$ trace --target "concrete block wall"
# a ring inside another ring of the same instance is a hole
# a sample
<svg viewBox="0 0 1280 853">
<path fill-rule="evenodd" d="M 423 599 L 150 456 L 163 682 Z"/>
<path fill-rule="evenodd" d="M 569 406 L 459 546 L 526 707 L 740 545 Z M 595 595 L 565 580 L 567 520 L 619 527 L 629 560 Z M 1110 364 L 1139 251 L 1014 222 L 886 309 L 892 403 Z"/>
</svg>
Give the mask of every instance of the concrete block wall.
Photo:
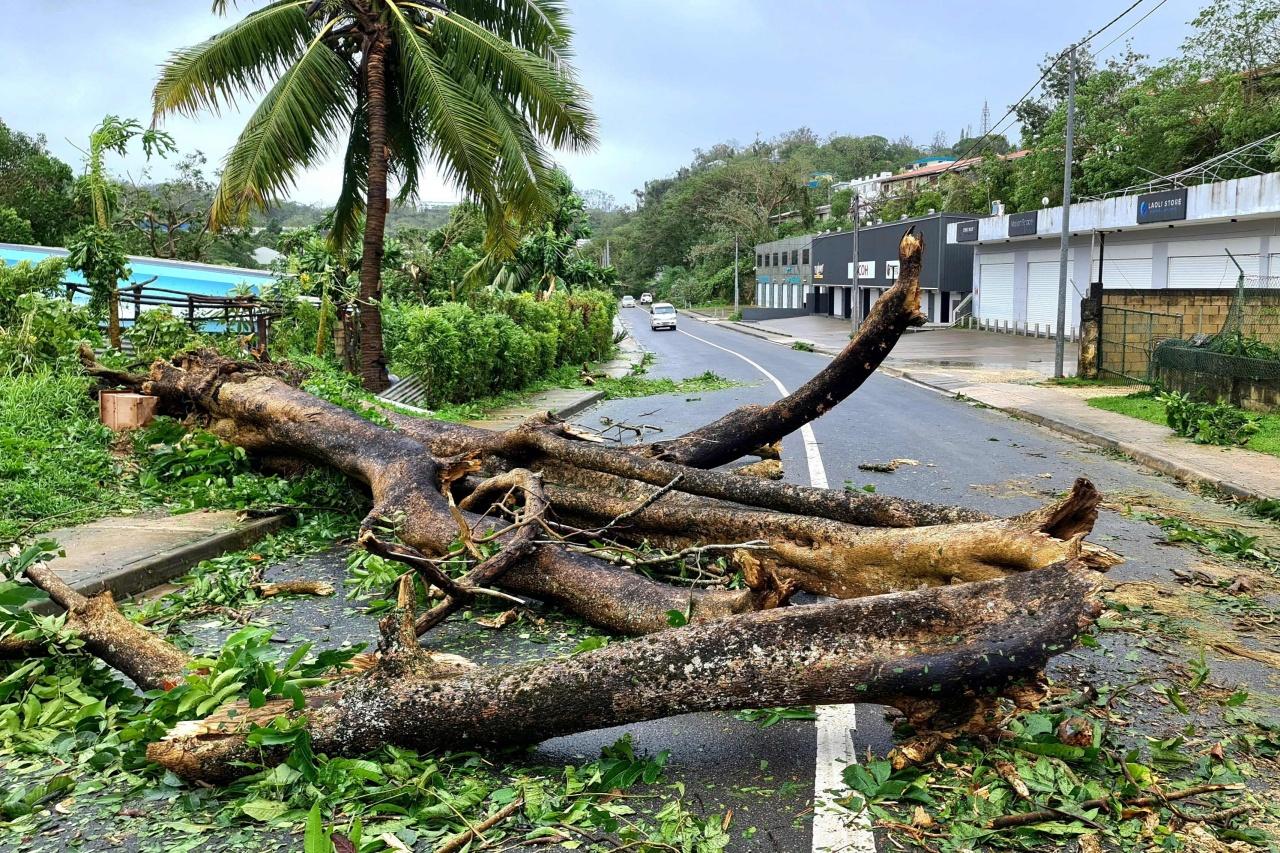
<svg viewBox="0 0 1280 853">
<path fill-rule="evenodd" d="M 1103 308 L 1115 308 L 1181 316 L 1183 338 L 1198 334 L 1216 334 L 1221 331 L 1228 318 L 1235 295 L 1235 289 L 1112 290 L 1103 290 Z M 1247 291 L 1242 312 L 1244 323 L 1242 330 L 1247 336 L 1255 336 L 1264 342 L 1273 345 L 1280 344 L 1280 289 Z M 1104 323 L 1104 336 L 1110 337 Z"/>
</svg>

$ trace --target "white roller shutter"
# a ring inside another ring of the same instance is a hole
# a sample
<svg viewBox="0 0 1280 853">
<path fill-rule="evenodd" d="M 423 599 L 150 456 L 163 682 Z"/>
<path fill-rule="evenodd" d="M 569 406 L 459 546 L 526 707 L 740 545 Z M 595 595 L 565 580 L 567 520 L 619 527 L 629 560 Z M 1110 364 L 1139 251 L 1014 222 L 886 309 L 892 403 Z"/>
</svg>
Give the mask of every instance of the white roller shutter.
<svg viewBox="0 0 1280 853">
<path fill-rule="evenodd" d="M 1230 288 L 1236 285 L 1239 272 L 1228 256 L 1224 253 L 1220 255 L 1168 257 L 1168 288 Z M 1257 275 L 1259 267 L 1259 255 L 1237 255 L 1236 260 L 1244 270 L 1246 275 Z"/>
<path fill-rule="evenodd" d="M 1013 308 L 1014 263 L 984 263 L 979 266 L 980 272 L 978 287 L 978 305 L 974 315 L 984 320 L 1012 320 Z"/>
<path fill-rule="evenodd" d="M 1059 280 L 1059 264 L 1055 262 L 1028 263 L 1028 290 L 1026 322 L 1033 327 L 1037 324 L 1054 329 L 1056 321 Z M 1068 305 L 1071 300 L 1071 283 L 1068 281 Z M 1070 311 L 1068 307 L 1068 325 L 1070 322 Z"/>
<path fill-rule="evenodd" d="M 1123 289 L 1150 289 L 1152 285 L 1152 262 L 1151 258 L 1115 259 L 1104 258 L 1102 270 L 1104 287 Z"/>
</svg>

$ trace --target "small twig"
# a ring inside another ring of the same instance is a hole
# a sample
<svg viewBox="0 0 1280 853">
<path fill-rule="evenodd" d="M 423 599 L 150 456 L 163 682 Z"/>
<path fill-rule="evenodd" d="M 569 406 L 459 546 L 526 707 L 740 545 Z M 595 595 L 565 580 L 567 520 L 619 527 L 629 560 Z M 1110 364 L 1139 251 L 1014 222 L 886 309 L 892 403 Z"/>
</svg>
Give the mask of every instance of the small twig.
<svg viewBox="0 0 1280 853">
<path fill-rule="evenodd" d="M 475 838 L 483 838 L 483 832 L 492 828 L 517 813 L 524 803 L 524 797 L 518 797 L 494 814 L 480 823 L 473 826 L 468 823 L 468 829 L 451 837 L 435 848 L 434 853 L 455 853 Z"/>
<path fill-rule="evenodd" d="M 1119 802 L 1126 806 L 1140 806 L 1167 805 L 1169 801 L 1184 799 L 1208 793 L 1230 790 L 1241 790 L 1245 786 L 1237 784 L 1207 784 L 1165 794 L 1124 798 Z M 1002 829 L 1021 826 L 1060 818 L 1063 813 L 1059 808 L 1041 810 L 1004 815 L 991 820 L 986 826 L 990 829 Z M 1113 798 L 1095 798 L 1073 805 L 1077 811 L 1105 807 Z M 1078 815 L 1072 814 L 1072 819 L 1081 819 Z"/>
<path fill-rule="evenodd" d="M 677 474 L 672 480 L 643 499 L 633 507 L 623 512 L 601 527 L 591 531 L 583 531 L 582 535 L 590 537 L 597 537 L 601 536 L 612 528 L 628 521 L 652 505 L 673 489 L 683 478 L 684 474 Z"/>
</svg>

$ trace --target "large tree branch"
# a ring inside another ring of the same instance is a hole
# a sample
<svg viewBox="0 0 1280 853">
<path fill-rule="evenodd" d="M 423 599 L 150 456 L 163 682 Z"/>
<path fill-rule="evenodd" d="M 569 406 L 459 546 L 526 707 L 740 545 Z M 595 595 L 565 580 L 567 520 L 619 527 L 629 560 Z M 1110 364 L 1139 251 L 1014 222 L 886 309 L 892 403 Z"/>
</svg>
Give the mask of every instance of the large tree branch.
<svg viewBox="0 0 1280 853">
<path fill-rule="evenodd" d="M 900 246 L 900 273 L 897 283 L 879 299 L 853 339 L 825 368 L 797 390 L 778 401 L 766 406 L 749 405 L 738 408 L 715 421 L 675 439 L 641 446 L 635 452 L 698 468 L 714 468 L 748 454 L 755 448 L 772 443 L 825 413 L 849 396 L 876 370 L 908 326 L 921 326 L 927 319 L 921 312 L 919 282 L 924 246 L 922 238 L 912 228 L 903 236 Z"/>
<path fill-rule="evenodd" d="M 1067 564 L 993 581 L 759 612 L 663 632 L 572 657 L 511 666 L 472 668 L 436 658 L 415 648 L 391 654 L 369 672 L 308 692 L 303 716 L 315 750 L 333 755 L 363 753 L 389 743 L 420 749 L 535 742 L 559 735 L 689 712 L 845 702 L 868 702 L 908 708 L 916 717 L 1002 686 L 1042 667 L 1051 655 L 1066 648 L 1099 613 L 1098 575 Z M 281 759 L 245 745 L 247 727 L 283 713 L 297 716 L 286 701 L 253 710 L 242 703 L 202 721 L 181 724 L 148 750 L 149 757 L 188 779 L 224 782 L 252 769 L 241 763 Z"/>
</svg>

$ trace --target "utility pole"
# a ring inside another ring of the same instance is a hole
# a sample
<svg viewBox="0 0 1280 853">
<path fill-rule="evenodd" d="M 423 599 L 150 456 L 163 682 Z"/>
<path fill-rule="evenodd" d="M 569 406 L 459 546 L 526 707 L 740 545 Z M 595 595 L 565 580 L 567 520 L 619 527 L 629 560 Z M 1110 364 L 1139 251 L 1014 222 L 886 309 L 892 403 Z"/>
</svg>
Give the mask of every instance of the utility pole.
<svg viewBox="0 0 1280 853">
<path fill-rule="evenodd" d="M 1072 176 L 1075 109 L 1076 47 L 1071 46 L 1068 56 L 1069 65 L 1068 76 L 1067 119 L 1065 139 L 1064 181 L 1059 263 L 1060 267 L 1056 327 L 1054 374 L 1055 378 L 1064 378 L 1065 329 L 1067 314 L 1069 226 L 1072 186 Z"/>
<path fill-rule="evenodd" d="M 859 238 L 859 225 L 860 215 L 859 194 L 855 191 L 851 197 L 850 208 L 852 223 L 852 269 L 851 282 L 848 298 L 852 300 L 858 294 Z M 850 307 L 851 325 L 851 331 L 856 331 L 860 319 L 859 314 L 861 302 L 860 300 Z"/>
<path fill-rule="evenodd" d="M 740 314 L 739 297 L 739 237 L 735 233 L 734 264 L 734 315 Z"/>
</svg>

